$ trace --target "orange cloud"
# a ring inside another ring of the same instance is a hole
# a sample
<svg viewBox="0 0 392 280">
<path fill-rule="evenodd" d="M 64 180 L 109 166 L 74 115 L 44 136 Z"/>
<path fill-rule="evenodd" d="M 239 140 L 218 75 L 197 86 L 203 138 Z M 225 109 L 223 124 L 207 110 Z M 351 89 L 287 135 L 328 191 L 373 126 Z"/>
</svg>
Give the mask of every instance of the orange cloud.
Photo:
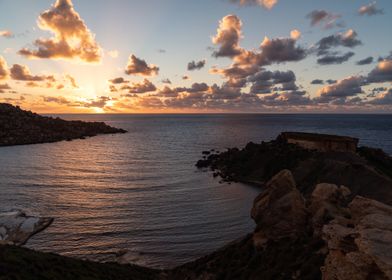
<svg viewBox="0 0 392 280">
<path fill-rule="evenodd" d="M 13 37 L 13 35 L 11 31 L 5 30 L 0 30 L 0 37 L 11 38 Z"/>
<path fill-rule="evenodd" d="M 55 82 L 55 78 L 52 76 L 46 76 L 32 75 L 28 67 L 23 65 L 15 64 L 14 64 L 10 70 L 12 79 L 20 81 L 33 81 L 38 82 L 42 81 L 47 80 L 51 82 Z"/>
<path fill-rule="evenodd" d="M 54 34 L 54 38 L 44 39 L 37 39 L 33 44 L 38 48 L 35 50 L 24 48 L 19 51 L 20 54 L 29 58 L 42 58 L 65 59 L 78 59 L 89 63 L 100 62 L 102 56 L 100 47 L 95 40 L 94 36 L 81 18 L 79 14 L 75 11 L 71 0 L 57 0 L 55 4 L 48 10 L 42 13 L 38 19 L 38 26 L 43 30 L 48 30 Z"/>
<path fill-rule="evenodd" d="M 9 74 L 8 66 L 5 60 L 1 55 L 0 57 L 0 80 L 3 80 L 8 78 Z"/>
<path fill-rule="evenodd" d="M 159 67 L 158 67 L 154 65 L 148 65 L 145 60 L 140 59 L 135 56 L 136 55 L 131 55 L 129 58 L 128 64 L 126 68 L 125 73 L 129 75 L 152 76 L 157 75 L 159 72 Z"/>
</svg>

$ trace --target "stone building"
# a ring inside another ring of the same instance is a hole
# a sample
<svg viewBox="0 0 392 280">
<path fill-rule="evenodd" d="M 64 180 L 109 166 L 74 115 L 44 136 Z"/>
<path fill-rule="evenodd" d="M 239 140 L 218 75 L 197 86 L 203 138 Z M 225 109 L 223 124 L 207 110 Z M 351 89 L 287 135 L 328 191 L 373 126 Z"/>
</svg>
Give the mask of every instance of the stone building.
<svg viewBox="0 0 392 280">
<path fill-rule="evenodd" d="M 347 152 L 351 152 L 355 153 L 357 148 L 358 142 L 359 140 L 356 138 L 341 136 L 321 134 L 310 133 L 294 132 L 282 132 L 278 138 L 287 142 L 288 143 L 296 144 L 304 148 L 309 149 L 316 150 L 324 152 L 331 151 Z"/>
</svg>

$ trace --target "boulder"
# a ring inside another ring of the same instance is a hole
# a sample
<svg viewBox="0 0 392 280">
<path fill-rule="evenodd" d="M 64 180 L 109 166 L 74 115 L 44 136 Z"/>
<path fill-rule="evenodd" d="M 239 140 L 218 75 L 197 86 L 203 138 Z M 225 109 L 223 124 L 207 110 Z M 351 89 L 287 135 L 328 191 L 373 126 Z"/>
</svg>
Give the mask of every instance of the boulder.
<svg viewBox="0 0 392 280">
<path fill-rule="evenodd" d="M 47 227 L 53 222 L 53 218 L 37 217 L 28 216 L 23 212 L 18 210 L 13 212 L 0 213 L 0 244 L 21 245 L 25 244 L 31 236 L 43 230 Z"/>
<path fill-rule="evenodd" d="M 253 207 L 251 211 L 251 215 L 257 225 L 254 235 L 254 242 L 257 247 L 263 244 L 268 240 L 276 240 L 287 237 L 292 238 L 300 236 L 305 230 L 307 219 L 307 212 L 305 206 L 305 202 L 299 191 L 297 190 L 293 176 L 289 170 L 282 170 L 269 181 L 266 185 L 266 190 L 255 199 Z"/>
</svg>

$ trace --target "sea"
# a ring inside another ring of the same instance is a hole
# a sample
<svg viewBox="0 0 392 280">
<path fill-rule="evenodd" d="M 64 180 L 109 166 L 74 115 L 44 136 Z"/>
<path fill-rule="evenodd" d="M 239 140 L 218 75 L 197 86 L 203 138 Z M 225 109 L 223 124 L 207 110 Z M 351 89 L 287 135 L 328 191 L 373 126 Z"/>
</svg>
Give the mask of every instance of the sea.
<svg viewBox="0 0 392 280">
<path fill-rule="evenodd" d="M 30 239 L 26 246 L 32 249 L 85 259 L 100 261 L 114 261 L 118 252 L 127 252 L 130 261 L 137 264 L 157 268 L 169 268 L 199 258 L 252 231 L 255 225 L 250 216 L 253 200 L 262 190 L 256 187 L 237 183 L 221 183 L 219 178 L 213 178 L 211 171 L 196 169 L 195 164 L 202 156 L 202 151 L 213 149 L 223 151 L 231 147 L 242 147 L 251 141 L 257 143 L 274 139 L 283 131 L 294 131 L 324 133 L 358 137 L 361 145 L 380 148 L 392 155 L 392 115 L 367 115 L 269 114 L 156 115 L 102 115 L 58 115 L 69 120 L 99 121 L 128 130 L 127 134 L 102 135 L 86 139 L 53 143 L 0 148 L 0 211 L 20 209 L 32 215 L 54 217 L 54 222 L 50 227 Z"/>
</svg>

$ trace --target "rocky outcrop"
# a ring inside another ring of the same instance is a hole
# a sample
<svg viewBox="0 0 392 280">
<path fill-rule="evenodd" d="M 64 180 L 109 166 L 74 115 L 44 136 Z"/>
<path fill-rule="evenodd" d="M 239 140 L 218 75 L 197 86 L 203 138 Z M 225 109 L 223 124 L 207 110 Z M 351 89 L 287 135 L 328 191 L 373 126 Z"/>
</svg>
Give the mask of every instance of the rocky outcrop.
<svg viewBox="0 0 392 280">
<path fill-rule="evenodd" d="M 20 211 L 11 211 L 13 212 L 0 213 L 0 244 L 18 245 L 22 245 L 26 243 L 30 237 L 39 232 L 43 230 L 47 227 L 53 222 L 53 218 L 37 217 L 27 216 L 24 212 Z"/>
<path fill-rule="evenodd" d="M 335 219 L 323 228 L 323 237 L 327 244 L 329 253 L 325 261 L 325 265 L 322 269 L 323 273 L 323 279 L 327 280 L 378 279 L 392 279 L 392 207 L 386 205 L 373 200 L 357 196 L 350 204 L 348 208 L 352 216 L 348 220 Z"/>
<path fill-rule="evenodd" d="M 301 193 L 308 199 L 316 186 L 320 183 L 326 183 L 339 186 L 343 185 L 348 187 L 351 192 L 351 198 L 358 195 L 392 205 L 392 158 L 381 150 L 362 147 L 358 148 L 357 153 L 337 152 L 323 152 L 301 148 L 300 146 L 277 139 L 273 141 L 256 144 L 251 142 L 242 149 L 232 148 L 220 153 L 212 153 L 195 164 L 200 168 L 210 167 L 215 175 L 219 175 L 226 181 L 236 181 L 255 184 L 261 186 L 265 185 L 272 177 L 283 169 L 287 169 L 291 171 Z"/>
<path fill-rule="evenodd" d="M 64 140 L 81 139 L 98 135 L 99 134 L 106 134 L 125 133 L 125 130 L 111 127 L 101 122 L 66 121 L 59 118 L 45 117 L 13 106 L 9 104 L 0 103 L 0 146 L 23 145 L 28 144 L 47 143 L 60 141 Z"/>
</svg>

